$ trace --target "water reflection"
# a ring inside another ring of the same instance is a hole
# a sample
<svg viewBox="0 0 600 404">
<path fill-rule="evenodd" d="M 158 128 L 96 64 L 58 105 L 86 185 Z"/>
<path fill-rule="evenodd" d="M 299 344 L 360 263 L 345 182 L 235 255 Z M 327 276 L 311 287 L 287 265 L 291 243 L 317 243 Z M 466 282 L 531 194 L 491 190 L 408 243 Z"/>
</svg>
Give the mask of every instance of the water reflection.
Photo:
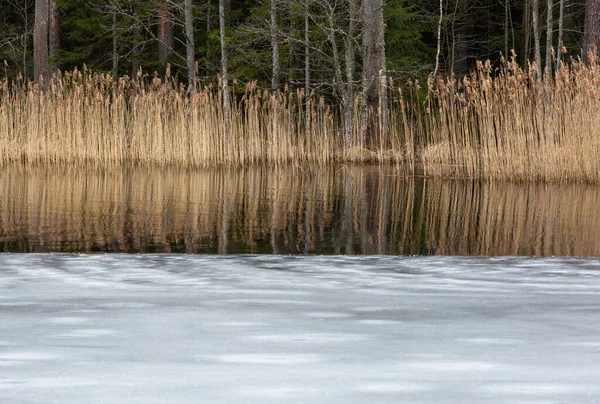
<svg viewBox="0 0 600 404">
<path fill-rule="evenodd" d="M 68 251 L 227 253 L 335 254 L 470 255 L 600 255 L 600 215 L 596 215 L 600 192 L 597 187 L 582 185 L 485 183 L 461 181 L 408 180 L 389 167 L 285 168 L 257 168 L 242 170 L 185 171 L 176 169 L 151 171 L 129 167 L 119 171 L 104 172 L 62 168 L 30 170 L 5 166 L 0 178 L 0 250 L 29 252 Z"/>
</svg>

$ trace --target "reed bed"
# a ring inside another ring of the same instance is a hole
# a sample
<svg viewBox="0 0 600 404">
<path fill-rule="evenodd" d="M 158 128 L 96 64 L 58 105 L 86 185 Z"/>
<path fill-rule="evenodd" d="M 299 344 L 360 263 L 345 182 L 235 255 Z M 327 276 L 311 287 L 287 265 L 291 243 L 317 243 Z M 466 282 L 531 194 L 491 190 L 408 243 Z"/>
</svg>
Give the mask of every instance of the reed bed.
<svg viewBox="0 0 600 404">
<path fill-rule="evenodd" d="M 530 65 L 526 72 L 513 61 L 493 70 L 490 63 L 478 63 L 476 70 L 461 80 L 451 77 L 446 80 L 439 79 L 431 87 L 430 110 L 426 117 L 427 132 L 421 145 L 424 171 L 427 175 L 462 178 L 496 178 L 516 180 L 571 181 L 598 182 L 600 177 L 600 71 L 597 60 L 593 57 L 589 65 L 574 61 L 569 65 L 564 65 L 548 85 L 538 83 L 535 65 Z"/>
<path fill-rule="evenodd" d="M 247 84 L 244 94 L 233 97 L 229 134 L 224 132 L 221 86 L 209 85 L 197 89 L 195 95 L 190 97 L 185 88 L 174 79 L 122 78 L 115 82 L 111 76 L 84 70 L 58 74 L 45 84 L 14 84 L 5 79 L 0 84 L 0 164 L 18 162 L 26 165 L 49 164 L 64 164 L 113 168 L 125 163 L 196 168 L 224 165 L 235 166 L 268 163 L 280 164 L 309 162 L 320 164 L 343 161 L 363 162 L 370 161 L 399 161 L 404 159 L 404 144 L 399 142 L 384 155 L 359 147 L 343 148 L 338 112 L 322 98 L 317 99 L 300 91 L 282 91 L 275 97 L 270 92 L 258 90 L 254 83 Z M 309 123 L 304 112 L 306 96 L 311 97 Z"/>
<path fill-rule="evenodd" d="M 356 96 L 352 145 L 344 144 L 342 111 L 311 94 L 286 89 L 275 96 L 251 83 L 245 87 L 245 92 L 234 97 L 228 134 L 225 129 L 220 85 L 199 86 L 192 97 L 174 78 L 123 77 L 116 82 L 110 75 L 83 71 L 56 74 L 48 83 L 31 84 L 0 82 L 0 166 L 13 163 L 31 166 L 46 164 L 116 168 L 126 164 L 166 167 L 205 168 L 223 166 L 275 165 L 309 163 L 324 165 L 343 162 L 360 163 L 395 163 L 407 176 L 422 171 L 428 177 L 559 181 L 600 182 L 600 71 L 597 59 L 592 55 L 589 65 L 573 60 L 563 66 L 547 85 L 538 83 L 533 64 L 524 69 L 511 61 L 493 69 L 489 62 L 480 64 L 465 78 L 430 79 L 424 103 L 418 82 L 408 83 L 400 89 L 390 87 L 388 115 L 379 121 L 389 123 L 389 138 L 383 150 L 369 150 L 360 133 L 360 96 Z"/>
</svg>

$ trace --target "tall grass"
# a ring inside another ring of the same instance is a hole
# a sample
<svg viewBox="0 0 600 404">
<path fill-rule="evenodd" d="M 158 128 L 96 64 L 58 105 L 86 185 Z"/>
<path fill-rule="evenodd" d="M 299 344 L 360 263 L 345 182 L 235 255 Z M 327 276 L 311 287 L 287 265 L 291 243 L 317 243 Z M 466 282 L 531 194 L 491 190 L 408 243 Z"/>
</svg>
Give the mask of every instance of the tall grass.
<svg viewBox="0 0 600 404">
<path fill-rule="evenodd" d="M 99 166 L 107 168 L 119 166 L 126 162 L 161 166 L 204 167 L 266 163 L 310 162 L 324 164 L 336 161 L 363 161 L 378 160 L 382 156 L 364 149 L 344 150 L 339 129 L 339 113 L 322 98 L 311 100 L 308 130 L 304 108 L 306 95 L 301 91 L 282 91 L 276 103 L 271 93 L 257 89 L 254 83 L 249 83 L 232 107 L 229 137 L 224 134 L 221 86 L 208 85 L 198 89 L 193 97 L 189 97 L 185 88 L 168 77 L 166 82 L 158 78 L 149 80 L 121 78 L 116 84 L 110 75 L 76 71 L 54 76 L 48 83 L 16 85 L 5 79 L 0 86 L 0 164 L 19 162 L 29 165 L 52 163 Z M 388 151 L 384 160 L 402 160 L 403 148 Z M 272 124 L 277 117 L 277 125 Z"/>
<path fill-rule="evenodd" d="M 384 150 L 367 150 L 360 132 L 360 96 L 355 99 L 353 146 L 344 145 L 343 112 L 312 94 L 286 89 L 275 96 L 251 83 L 236 97 L 232 109 L 229 137 L 224 133 L 221 85 L 199 86 L 193 97 L 173 78 L 121 78 L 116 82 L 109 75 L 82 71 L 59 74 L 41 85 L 0 82 L 0 165 L 15 162 L 28 166 L 40 164 L 61 164 L 115 168 L 127 163 L 193 168 L 310 162 L 315 164 L 387 162 L 398 163 L 409 174 L 422 171 L 427 176 L 462 178 L 493 178 L 523 180 L 600 182 L 600 66 L 593 56 L 589 65 L 574 61 L 569 65 L 564 64 L 549 86 L 538 87 L 534 64 L 523 69 L 514 62 L 505 62 L 495 69 L 488 63 L 480 63 L 467 77 L 430 80 L 426 102 L 419 95 L 419 83 L 409 83 L 399 90 L 390 89 L 388 116 L 378 120 L 389 123 L 389 139 Z M 311 105 L 307 115 L 305 105 Z"/>
<path fill-rule="evenodd" d="M 426 116 L 428 130 L 421 146 L 425 174 L 465 178 L 497 178 L 519 180 L 569 181 L 599 182 L 600 176 L 600 70 L 596 59 L 588 65 L 574 61 L 570 66 L 563 65 L 548 89 L 536 80 L 535 67 L 530 65 L 526 72 L 513 62 L 507 63 L 494 71 L 489 63 L 478 63 L 476 71 L 460 80 L 453 77 L 446 80 L 439 79 L 432 88 L 431 111 Z"/>
</svg>

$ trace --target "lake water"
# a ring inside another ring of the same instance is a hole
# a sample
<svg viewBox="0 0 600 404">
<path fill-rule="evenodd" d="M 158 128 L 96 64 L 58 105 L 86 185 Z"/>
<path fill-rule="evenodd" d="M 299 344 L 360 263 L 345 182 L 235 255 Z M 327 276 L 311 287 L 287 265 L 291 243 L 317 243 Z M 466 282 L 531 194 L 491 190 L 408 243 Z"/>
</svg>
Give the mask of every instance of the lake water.
<svg viewBox="0 0 600 404">
<path fill-rule="evenodd" d="M 591 186 L 408 180 L 391 168 L 292 168 L 210 171 L 148 170 L 129 168 L 110 172 L 55 169 L 30 171 L 6 166 L 0 176 L 0 248 L 8 253 L 0 254 L 0 404 L 258 403 L 306 402 L 313 403 L 600 403 L 600 257 L 599 188 Z"/>
<path fill-rule="evenodd" d="M 75 169 L 54 169 L 27 171 L 12 167 L 4 167 L 0 180 L 0 252 L 144 252 L 322 254 L 455 255 L 600 256 L 600 187 L 590 185 L 485 183 L 468 181 L 439 181 L 405 178 L 399 168 L 259 168 L 243 170 L 202 171 L 126 169 L 106 172 Z"/>
</svg>

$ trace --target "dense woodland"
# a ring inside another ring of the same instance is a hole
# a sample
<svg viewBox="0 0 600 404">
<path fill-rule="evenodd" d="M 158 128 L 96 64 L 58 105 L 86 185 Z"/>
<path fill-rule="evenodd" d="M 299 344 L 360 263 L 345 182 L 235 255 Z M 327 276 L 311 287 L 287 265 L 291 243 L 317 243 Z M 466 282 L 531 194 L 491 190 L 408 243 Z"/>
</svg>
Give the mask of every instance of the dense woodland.
<svg viewBox="0 0 600 404">
<path fill-rule="evenodd" d="M 0 58 L 5 59 L 3 84 L 0 88 L 0 149 L 3 161 L 101 161 L 108 165 L 130 160 L 169 164 L 204 166 L 225 163 L 311 161 L 391 161 L 424 164 L 426 172 L 460 176 L 600 180 L 599 156 L 600 144 L 594 135 L 600 128 L 600 105 L 596 101 L 600 78 L 595 53 L 600 35 L 600 0 L 171 0 L 0 0 Z"/>
<path fill-rule="evenodd" d="M 139 70 L 164 75 L 166 66 L 183 81 L 192 78 L 210 81 L 223 72 L 223 61 L 227 61 L 227 77 L 238 83 L 257 81 L 262 88 L 308 88 L 342 100 L 346 87 L 361 86 L 364 71 L 374 62 L 388 77 L 403 83 L 407 78 L 422 79 L 432 72 L 464 74 L 479 60 L 489 59 L 495 65 L 514 49 L 520 65 L 534 59 L 538 51 L 544 67 L 553 51 L 550 62 L 554 68 L 560 58 L 578 57 L 593 40 L 583 35 L 598 37 L 594 29 L 586 30 L 586 2 L 582 0 L 357 0 L 108 0 L 103 2 L 87 0 L 2 0 L 0 10 L 0 58 L 7 61 L 8 76 L 21 75 L 29 79 L 50 69 L 71 70 L 84 65 L 95 71 L 111 72 L 117 75 L 136 75 Z M 589 16 L 598 18 L 598 0 L 588 0 Z M 371 60 L 375 54 L 380 54 L 380 60 Z"/>
</svg>

